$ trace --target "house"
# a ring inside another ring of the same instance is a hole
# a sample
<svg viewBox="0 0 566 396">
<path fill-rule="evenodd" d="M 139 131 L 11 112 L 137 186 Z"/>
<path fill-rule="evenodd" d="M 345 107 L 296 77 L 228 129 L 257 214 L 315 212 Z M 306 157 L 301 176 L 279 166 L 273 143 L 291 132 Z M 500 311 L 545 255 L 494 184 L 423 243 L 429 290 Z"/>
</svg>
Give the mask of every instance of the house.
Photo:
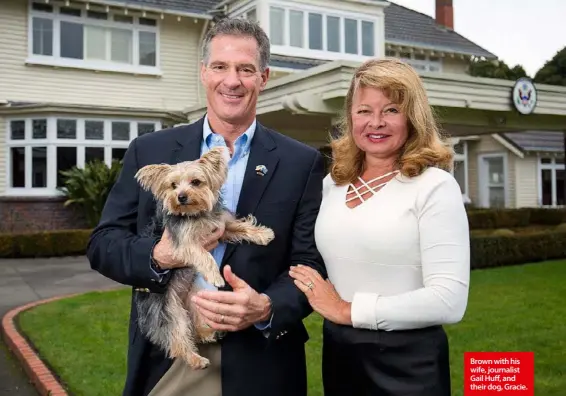
<svg viewBox="0 0 566 396">
<path fill-rule="evenodd" d="M 429 99 L 440 115 L 444 128 L 454 137 L 487 135 L 528 130 L 562 131 L 566 122 L 566 88 L 537 86 L 537 106 L 529 115 L 519 114 L 512 103 L 513 82 L 469 77 L 466 64 L 473 57 L 496 59 L 494 55 L 454 31 L 452 0 L 436 0 L 437 10 L 435 19 L 387 1 L 366 0 L 4 0 L 0 8 L 0 178 L 0 230 L 10 232 L 83 226 L 78 217 L 62 205 L 60 172 L 98 158 L 110 164 L 112 160 L 122 158 L 130 141 L 140 135 L 181 123 L 191 122 L 204 114 L 204 94 L 199 81 L 200 48 L 204 35 L 216 18 L 230 16 L 256 20 L 270 36 L 272 79 L 258 102 L 258 119 L 267 125 L 324 150 L 329 132 L 337 120 L 352 71 L 360 62 L 371 57 L 396 56 L 406 60 L 419 71 L 427 88 Z M 472 162 L 470 158 L 466 179 L 472 192 Z"/>
<path fill-rule="evenodd" d="M 459 182 L 463 192 L 473 206 L 494 208 L 547 207 L 565 207 L 566 175 L 564 163 L 564 150 L 565 135 L 561 132 L 533 130 L 534 131 L 496 133 L 487 135 L 466 136 L 455 138 L 456 161 L 454 175 Z"/>
</svg>

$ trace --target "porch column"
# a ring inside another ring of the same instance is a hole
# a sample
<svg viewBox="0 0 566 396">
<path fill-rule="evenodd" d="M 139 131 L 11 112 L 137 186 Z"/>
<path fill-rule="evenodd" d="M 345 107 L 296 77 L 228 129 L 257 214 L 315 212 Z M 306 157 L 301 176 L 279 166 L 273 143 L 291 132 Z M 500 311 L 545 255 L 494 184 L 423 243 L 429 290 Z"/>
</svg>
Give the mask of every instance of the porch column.
<svg viewBox="0 0 566 396">
<path fill-rule="evenodd" d="M 564 141 L 564 145 L 563 149 L 564 153 L 564 166 L 566 171 L 566 131 L 565 129 L 563 133 Z M 564 188 L 565 198 L 566 196 L 566 183 L 564 183 Z"/>
</svg>

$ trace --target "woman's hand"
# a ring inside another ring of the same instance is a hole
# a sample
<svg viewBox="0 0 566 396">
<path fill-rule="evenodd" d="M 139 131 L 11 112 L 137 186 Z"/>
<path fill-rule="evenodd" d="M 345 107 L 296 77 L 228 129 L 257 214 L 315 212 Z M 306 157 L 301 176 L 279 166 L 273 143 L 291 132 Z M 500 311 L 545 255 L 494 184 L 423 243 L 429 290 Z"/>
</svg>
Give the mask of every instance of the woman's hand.
<svg viewBox="0 0 566 396">
<path fill-rule="evenodd" d="M 331 322 L 344 325 L 351 325 L 351 304 L 341 299 L 331 282 L 323 279 L 317 271 L 307 266 L 299 265 L 297 266 L 292 266 L 289 273 L 297 287 L 304 292 L 314 310 Z"/>
</svg>

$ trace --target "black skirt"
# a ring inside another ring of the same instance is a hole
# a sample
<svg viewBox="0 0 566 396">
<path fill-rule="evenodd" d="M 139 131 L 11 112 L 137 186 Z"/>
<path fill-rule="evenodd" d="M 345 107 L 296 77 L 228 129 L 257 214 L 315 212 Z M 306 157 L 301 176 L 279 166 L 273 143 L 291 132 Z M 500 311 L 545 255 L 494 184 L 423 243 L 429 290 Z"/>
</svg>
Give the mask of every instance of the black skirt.
<svg viewBox="0 0 566 396">
<path fill-rule="evenodd" d="M 437 326 L 414 330 L 396 331 L 367 330 L 338 325 L 325 320 L 323 330 L 323 380 L 324 396 L 451 396 L 448 340 L 444 328 Z"/>
</svg>

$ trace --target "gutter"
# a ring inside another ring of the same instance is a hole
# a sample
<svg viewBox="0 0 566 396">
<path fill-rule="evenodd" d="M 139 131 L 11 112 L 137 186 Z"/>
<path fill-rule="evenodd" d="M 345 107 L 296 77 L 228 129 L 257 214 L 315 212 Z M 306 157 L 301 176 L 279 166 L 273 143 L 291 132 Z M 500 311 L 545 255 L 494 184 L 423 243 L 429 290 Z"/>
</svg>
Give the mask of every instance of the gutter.
<svg viewBox="0 0 566 396">
<path fill-rule="evenodd" d="M 109 0 L 96 0 L 92 1 L 84 0 L 75 0 L 87 4 L 89 3 L 100 4 L 108 6 L 112 6 L 120 8 L 126 8 L 130 9 L 162 14 L 168 14 L 178 16 L 182 16 L 192 18 L 208 20 L 212 20 L 213 17 L 204 13 L 189 12 L 151 6 L 143 4 L 139 4 L 128 2 L 124 2 Z"/>
</svg>

